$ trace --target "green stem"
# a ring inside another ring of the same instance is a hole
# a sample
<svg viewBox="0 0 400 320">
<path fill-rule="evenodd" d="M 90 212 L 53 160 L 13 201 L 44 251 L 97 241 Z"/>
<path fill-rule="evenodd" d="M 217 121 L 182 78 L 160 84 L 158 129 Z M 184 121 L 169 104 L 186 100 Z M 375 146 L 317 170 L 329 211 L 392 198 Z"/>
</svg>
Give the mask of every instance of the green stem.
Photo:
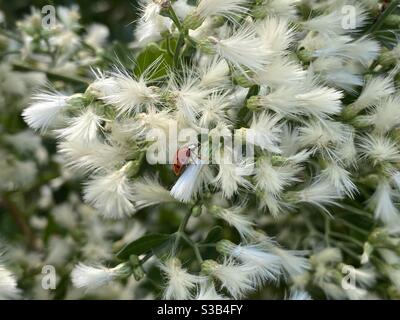
<svg viewBox="0 0 400 320">
<path fill-rule="evenodd" d="M 174 245 L 172 251 L 173 254 L 175 255 L 179 245 L 180 240 L 184 234 L 185 232 L 186 227 L 190 218 L 192 214 L 192 210 L 188 211 L 182 221 L 176 233 L 176 237 Z"/>
<path fill-rule="evenodd" d="M 22 43 L 22 40 L 15 34 L 11 32 L 10 32 L 7 30 L 0 28 L 0 34 L 4 35 L 6 37 L 14 40 L 20 43 Z"/>
<path fill-rule="evenodd" d="M 180 53 L 183 46 L 185 37 L 184 33 L 181 32 L 178 39 L 175 50 L 174 57 L 174 67 L 177 67 L 179 63 L 181 57 Z"/>
<path fill-rule="evenodd" d="M 184 33 L 182 23 L 181 23 L 179 18 L 175 12 L 172 6 L 170 6 L 168 10 L 168 15 L 172 20 L 177 28 L 181 33 Z"/>
<path fill-rule="evenodd" d="M 146 257 L 143 257 L 140 261 L 140 265 L 142 265 L 150 259 L 154 254 L 153 252 L 149 252 L 149 253 L 144 256 Z"/>
<path fill-rule="evenodd" d="M 366 236 L 370 235 L 369 234 L 368 232 L 359 227 L 354 225 L 346 220 L 342 218 L 339 218 L 340 222 L 341 223 L 357 232 Z"/>
<path fill-rule="evenodd" d="M 344 204 L 341 204 L 341 208 L 342 208 L 349 211 L 354 214 L 362 216 L 368 218 L 370 218 L 367 211 L 364 211 L 360 209 L 352 207 L 352 206 Z"/>
<path fill-rule="evenodd" d="M 370 34 L 373 33 L 378 30 L 382 27 L 385 20 L 390 14 L 394 12 L 399 5 L 400 4 L 400 0 L 395 0 L 393 1 L 392 1 L 385 11 L 381 14 L 376 22 L 366 31 L 364 35 Z"/>
<path fill-rule="evenodd" d="M 0 54 L 0 59 L 2 59 L 8 55 L 18 54 L 21 52 L 17 51 L 7 51 L 5 52 Z"/>
<path fill-rule="evenodd" d="M 190 247 L 191 246 L 196 256 L 197 261 L 198 259 L 199 264 L 202 264 L 203 262 L 203 260 L 200 252 L 199 249 L 198 245 L 191 240 L 187 235 L 183 234 L 182 237 L 187 243 Z"/>
<path fill-rule="evenodd" d="M 347 253 L 347 254 L 351 256 L 355 259 L 359 261 L 360 259 L 360 255 L 359 255 L 350 249 L 349 249 L 345 246 L 340 243 L 336 242 L 335 245 L 338 247 L 343 251 Z"/>
<path fill-rule="evenodd" d="M 341 239 L 355 244 L 360 246 L 361 247 L 365 246 L 364 245 L 362 242 L 345 234 L 340 233 L 331 231 L 330 234 L 335 237 Z"/>
<path fill-rule="evenodd" d="M 325 241 L 327 246 L 329 247 L 330 245 L 330 238 L 329 238 L 331 230 L 330 229 L 330 219 L 329 217 L 325 217 Z"/>
<path fill-rule="evenodd" d="M 48 77 L 57 79 L 69 82 L 88 85 L 90 84 L 90 80 L 85 78 L 79 77 L 75 77 L 64 75 L 48 70 L 43 69 L 41 68 L 37 68 L 30 66 L 18 63 L 14 63 L 12 64 L 14 68 L 14 69 L 23 71 L 40 72 L 45 73 Z"/>
</svg>

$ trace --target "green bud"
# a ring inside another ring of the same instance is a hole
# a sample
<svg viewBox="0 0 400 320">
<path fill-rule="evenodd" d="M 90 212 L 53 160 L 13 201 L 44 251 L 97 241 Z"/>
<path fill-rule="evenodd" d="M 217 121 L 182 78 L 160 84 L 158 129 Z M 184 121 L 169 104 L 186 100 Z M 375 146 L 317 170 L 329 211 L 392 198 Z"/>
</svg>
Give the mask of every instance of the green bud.
<svg viewBox="0 0 400 320">
<path fill-rule="evenodd" d="M 385 18 L 384 23 L 386 26 L 395 27 L 399 26 L 400 24 L 400 15 L 392 14 Z"/>
<path fill-rule="evenodd" d="M 369 262 L 369 258 L 371 255 L 374 249 L 372 245 L 368 242 L 366 242 L 365 244 L 364 242 L 363 253 L 361 257 L 361 264 L 367 264 Z"/>
<path fill-rule="evenodd" d="M 343 107 L 342 113 L 341 115 L 343 120 L 348 121 L 352 120 L 353 119 L 357 116 L 358 113 L 362 111 L 362 107 L 356 105 L 355 103 L 347 105 L 344 109 Z"/>
<path fill-rule="evenodd" d="M 131 269 L 131 273 L 132 273 L 136 281 L 139 281 L 145 277 L 145 273 L 142 267 L 139 259 L 137 255 L 131 255 L 129 258 L 130 265 Z"/>
<path fill-rule="evenodd" d="M 225 18 L 221 16 L 214 16 L 212 19 L 212 25 L 214 28 L 218 28 L 223 26 L 225 23 Z"/>
<path fill-rule="evenodd" d="M 0 52 L 3 51 L 5 51 L 8 47 L 9 41 L 7 37 L 0 35 Z"/>
<path fill-rule="evenodd" d="M 141 280 L 145 277 L 145 273 L 142 267 L 140 266 L 139 266 L 133 269 L 133 275 L 136 281 L 140 281 Z"/>
<path fill-rule="evenodd" d="M 219 264 L 215 261 L 213 260 L 206 260 L 202 263 L 201 268 L 202 272 L 207 275 L 211 275 L 216 268 L 218 268 Z"/>
<path fill-rule="evenodd" d="M 393 51 L 384 51 L 378 58 L 378 60 L 379 64 L 386 68 L 390 67 L 396 64 L 397 62 L 396 56 Z"/>
<path fill-rule="evenodd" d="M 260 20 L 264 19 L 267 15 L 267 11 L 265 7 L 265 6 L 262 5 L 262 2 L 261 2 L 257 4 L 252 8 L 251 14 L 255 19 Z"/>
<path fill-rule="evenodd" d="M 234 82 L 240 86 L 244 88 L 251 88 L 255 83 L 247 76 L 243 74 L 239 74 L 234 76 Z"/>
<path fill-rule="evenodd" d="M 235 246 L 235 244 L 228 240 L 222 240 L 218 242 L 216 246 L 216 250 L 223 255 L 227 256 L 228 254 L 229 256 L 232 250 Z"/>
<path fill-rule="evenodd" d="M 204 21 L 204 19 L 198 15 L 198 13 L 194 10 L 193 12 L 186 16 L 183 22 L 183 26 L 185 29 L 189 29 L 194 30 L 200 27 Z"/>
<path fill-rule="evenodd" d="M 370 127 L 371 125 L 369 118 L 365 116 L 358 116 L 352 120 L 351 123 L 355 128 L 360 129 L 364 129 Z"/>
<path fill-rule="evenodd" d="M 199 206 L 194 206 L 192 210 L 192 216 L 197 217 L 199 217 L 202 213 L 202 208 Z"/>
<path fill-rule="evenodd" d="M 297 56 L 301 62 L 302 61 L 304 63 L 310 63 L 314 58 L 311 52 L 305 49 L 300 49 L 302 50 L 297 51 Z"/>
<path fill-rule="evenodd" d="M 217 216 L 220 210 L 220 207 L 216 206 L 217 205 L 212 205 L 209 209 L 209 213 L 214 216 Z"/>
<path fill-rule="evenodd" d="M 400 291 L 394 286 L 390 286 L 388 289 L 388 294 L 390 299 L 393 300 L 400 300 Z"/>
<path fill-rule="evenodd" d="M 247 101 L 247 108 L 253 111 L 255 111 L 259 110 L 262 106 L 262 98 L 259 96 L 251 96 Z"/>
<path fill-rule="evenodd" d="M 398 143 L 400 143 L 400 128 L 394 128 L 391 132 L 390 134 L 391 138 L 392 138 Z"/>
<path fill-rule="evenodd" d="M 141 152 L 140 152 L 137 158 L 131 161 L 127 170 L 127 176 L 132 178 L 137 176 L 138 175 L 143 162 L 143 160 L 146 154 L 146 150 L 145 150 Z"/>
<path fill-rule="evenodd" d="M 298 203 L 298 202 L 300 199 L 296 191 L 290 191 L 286 193 L 283 196 L 284 201 L 288 202 L 289 203 Z"/>
<path fill-rule="evenodd" d="M 379 175 L 375 174 L 370 174 L 368 175 L 363 177 L 359 179 L 360 183 L 361 183 L 369 187 L 375 188 L 379 183 L 381 181 L 381 177 Z"/>
<path fill-rule="evenodd" d="M 207 39 L 199 42 L 198 45 L 199 50 L 205 54 L 214 54 L 215 52 L 214 46 L 215 42 L 214 38 L 210 37 Z"/>
<path fill-rule="evenodd" d="M 271 157 L 271 162 L 273 166 L 280 166 L 284 164 L 287 160 L 285 157 L 277 155 L 275 155 Z"/>
</svg>

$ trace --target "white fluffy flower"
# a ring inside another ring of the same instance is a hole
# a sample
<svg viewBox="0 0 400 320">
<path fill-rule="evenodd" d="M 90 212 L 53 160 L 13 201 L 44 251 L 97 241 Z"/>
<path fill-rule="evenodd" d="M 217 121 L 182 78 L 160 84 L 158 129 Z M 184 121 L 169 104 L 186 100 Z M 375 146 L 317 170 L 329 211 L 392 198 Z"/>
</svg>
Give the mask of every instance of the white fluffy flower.
<svg viewBox="0 0 400 320">
<path fill-rule="evenodd" d="M 297 9 L 296 5 L 301 1 L 299 0 L 267 0 L 269 1 L 264 1 L 261 5 L 261 9 L 263 14 L 264 13 L 270 16 L 275 16 L 282 17 L 282 18 L 295 20 L 297 15 Z"/>
<path fill-rule="evenodd" d="M 294 30 L 289 27 L 287 20 L 275 16 L 271 16 L 256 25 L 256 30 L 261 39 L 264 43 L 266 47 L 270 49 L 273 53 L 277 54 L 281 54 L 288 50 L 290 46 L 294 40 Z"/>
<path fill-rule="evenodd" d="M 394 192 L 390 185 L 389 181 L 385 180 L 379 181 L 379 183 L 375 192 L 372 196 L 369 201 L 370 206 L 374 207 L 375 213 L 375 217 L 383 222 L 387 225 L 389 225 L 397 221 L 398 221 L 400 215 L 399 211 L 395 205 L 393 200 Z"/>
<path fill-rule="evenodd" d="M 147 22 L 157 18 L 162 8 L 161 8 L 160 4 L 155 2 L 151 0 L 141 0 L 139 4 L 140 4 L 141 8 L 140 7 L 141 13 L 141 19 L 145 22 Z"/>
<path fill-rule="evenodd" d="M 199 79 L 195 73 L 189 70 L 185 70 L 183 78 L 177 79 L 174 77 L 171 78 L 169 88 L 171 99 L 180 114 L 186 119 L 192 122 L 194 122 L 197 117 L 200 113 L 201 107 L 205 102 L 208 95 L 214 91 L 213 89 L 206 89 L 201 87 Z"/>
<path fill-rule="evenodd" d="M 209 128 L 215 126 L 219 123 L 224 122 L 228 123 L 229 121 L 226 112 L 229 106 L 229 102 L 226 98 L 226 94 L 212 94 L 203 104 L 200 109 L 200 113 L 201 115 L 199 119 L 199 125 L 204 128 Z"/>
<path fill-rule="evenodd" d="M 22 115 L 26 123 L 32 128 L 36 130 L 45 130 L 49 127 L 55 124 L 55 123 L 59 118 L 61 111 L 67 106 L 68 98 L 67 96 L 57 93 L 41 93 L 36 95 L 32 98 L 34 102 L 27 108 L 23 111 Z"/>
<path fill-rule="evenodd" d="M 274 254 L 267 252 L 263 246 L 259 244 L 236 245 L 229 241 L 223 240 L 218 243 L 217 249 L 222 253 L 238 260 L 245 265 L 251 266 L 254 269 L 251 276 L 254 282 L 260 285 L 265 282 L 270 281 L 277 281 L 279 276 L 282 274 L 280 258 Z"/>
<path fill-rule="evenodd" d="M 325 15 L 320 15 L 310 19 L 306 21 L 301 24 L 306 30 L 318 32 L 325 35 L 329 36 L 333 36 L 342 34 L 353 31 L 353 32 L 364 25 L 367 19 L 367 13 L 362 7 L 358 6 L 355 11 L 357 15 L 354 19 L 356 22 L 355 28 L 350 30 L 345 28 L 343 22 L 343 14 L 340 9 L 331 12 Z"/>
<path fill-rule="evenodd" d="M 253 80 L 260 84 L 268 86 L 275 90 L 280 87 L 291 87 L 297 85 L 306 79 L 306 71 L 304 71 L 300 64 L 299 64 L 287 57 L 283 56 L 279 56 L 273 58 L 270 64 L 262 70 L 256 72 Z"/>
<path fill-rule="evenodd" d="M 257 104 L 273 111 L 283 116 L 289 116 L 305 115 L 314 116 L 320 119 L 328 118 L 332 115 L 340 113 L 342 105 L 341 100 L 344 97 L 342 93 L 332 88 L 316 85 L 312 85 L 308 88 L 297 85 L 298 86 L 284 87 L 279 87 L 275 90 L 264 96 L 254 97 Z"/>
<path fill-rule="evenodd" d="M 172 188 L 170 192 L 171 196 L 177 200 L 186 203 L 191 201 L 196 195 L 202 185 L 204 181 L 202 173 L 205 169 L 205 165 L 200 161 L 197 163 L 189 164 L 188 166 Z"/>
<path fill-rule="evenodd" d="M 351 179 L 350 174 L 346 169 L 335 163 L 328 163 L 326 168 L 322 171 L 320 176 L 322 180 L 329 181 L 333 187 L 334 187 L 338 194 L 346 194 L 348 197 L 353 198 L 355 193 L 357 192 L 357 188 Z"/>
<path fill-rule="evenodd" d="M 221 163 L 219 166 L 219 172 L 217 176 L 214 181 L 221 188 L 223 193 L 226 198 L 230 198 L 237 193 L 240 187 L 247 189 L 251 189 L 252 185 L 250 181 L 245 178 L 252 175 L 254 171 L 254 165 L 246 160 L 244 160 L 237 164 Z"/>
<path fill-rule="evenodd" d="M 311 121 L 299 129 L 300 134 L 297 142 L 303 147 L 312 147 L 312 154 L 319 153 L 325 158 L 333 162 L 340 160 L 341 156 L 337 149 L 338 148 L 349 142 L 349 138 L 351 135 L 351 127 L 339 122 L 329 121 L 319 122 L 315 121 Z"/>
<path fill-rule="evenodd" d="M 292 290 L 290 294 L 289 300 L 312 300 L 311 297 L 308 292 L 297 290 Z"/>
<path fill-rule="evenodd" d="M 5 266 L 0 265 L 0 300 L 4 300 L 17 299 L 20 297 L 20 292 L 18 288 L 17 287 L 17 281 L 15 276 L 8 270 L 4 267 Z"/>
<path fill-rule="evenodd" d="M 236 229 L 242 238 L 250 238 L 253 232 L 253 228 L 254 224 L 249 216 L 244 214 L 243 213 L 244 208 L 240 205 L 228 208 L 215 208 L 212 212 L 216 217 L 222 219 L 228 224 Z"/>
<path fill-rule="evenodd" d="M 362 121 L 369 125 L 374 125 L 377 132 L 385 134 L 395 127 L 400 126 L 400 96 L 392 96 L 378 102 L 375 108 L 366 116 L 362 117 Z"/>
<path fill-rule="evenodd" d="M 225 60 L 218 58 L 212 58 L 214 59 L 209 59 L 205 62 L 202 60 L 200 60 L 199 65 L 200 86 L 206 88 L 221 87 L 225 87 L 229 82 L 229 67 Z"/>
<path fill-rule="evenodd" d="M 214 37 L 209 37 L 209 40 L 212 44 L 218 55 L 230 62 L 240 70 L 244 72 L 243 66 L 253 71 L 258 71 L 263 69 L 267 65 L 270 60 L 270 52 L 258 38 L 254 29 L 251 25 L 246 25 L 236 30 L 231 30 L 228 37 L 224 39 L 218 39 Z"/>
<path fill-rule="evenodd" d="M 383 77 L 375 77 L 368 81 L 365 85 L 361 93 L 357 99 L 353 104 L 354 107 L 358 112 L 366 108 L 373 106 L 381 100 L 381 99 L 386 98 L 392 94 L 395 90 L 393 83 L 393 79 L 391 76 Z"/>
<path fill-rule="evenodd" d="M 77 288 L 95 289 L 102 286 L 108 284 L 123 274 L 123 265 L 120 265 L 114 268 L 108 268 L 101 266 L 91 266 L 81 263 L 77 264 L 71 272 L 71 277 L 73 285 Z"/>
<path fill-rule="evenodd" d="M 132 188 L 133 192 L 132 197 L 136 211 L 147 207 L 156 205 L 164 203 L 172 202 L 176 201 L 171 195 L 169 191 L 161 185 L 157 179 L 148 177 L 144 177 L 144 178 L 136 181 L 132 184 Z"/>
<path fill-rule="evenodd" d="M 309 261 L 305 256 L 307 252 L 303 251 L 289 250 L 285 250 L 278 247 L 271 248 L 271 252 L 278 256 L 281 261 L 282 267 L 286 273 L 291 277 L 294 278 L 305 273 L 309 268 L 310 270 L 310 265 Z"/>
<path fill-rule="evenodd" d="M 135 79 L 125 71 L 117 69 L 118 70 L 111 75 L 111 81 L 110 83 L 112 92 L 100 97 L 104 102 L 115 106 L 120 115 L 124 115 L 133 113 L 137 113 L 145 109 L 153 107 L 159 102 L 159 97 L 156 91 L 152 87 L 148 87 L 145 80 L 145 76 L 140 77 L 139 79 Z"/>
<path fill-rule="evenodd" d="M 284 190 L 284 188 L 296 182 L 300 181 L 298 177 L 295 176 L 301 171 L 302 167 L 292 164 L 289 162 L 281 166 L 273 166 L 270 159 L 264 157 L 259 159 L 258 159 L 256 167 L 255 174 L 256 187 L 263 192 L 270 194 L 274 196 L 279 196 Z"/>
<path fill-rule="evenodd" d="M 75 141 L 79 142 L 82 141 L 87 144 L 97 139 L 98 133 L 99 128 L 102 121 L 103 121 L 102 117 L 98 116 L 91 108 L 84 111 L 78 116 L 73 118 L 68 121 L 68 127 L 61 129 L 56 130 L 57 135 L 61 138 L 63 138 L 69 141 Z"/>
<path fill-rule="evenodd" d="M 247 0 L 201 0 L 198 4 L 196 10 L 195 9 L 196 14 L 204 19 L 212 15 L 218 15 L 223 16 L 228 18 L 246 12 L 246 5 L 250 2 Z"/>
<path fill-rule="evenodd" d="M 196 300 L 224 300 L 228 299 L 224 296 L 218 293 L 217 292 L 213 283 L 208 283 L 210 282 L 203 281 L 200 285 L 196 296 Z"/>
<path fill-rule="evenodd" d="M 226 289 L 233 298 L 238 299 L 255 290 L 256 286 L 252 278 L 255 269 L 249 265 L 238 264 L 233 260 L 229 259 L 225 259 L 223 263 L 221 264 L 216 263 L 215 261 L 207 260 L 202 264 L 202 270 L 207 274 L 215 278 L 220 281 L 222 288 Z"/>
<path fill-rule="evenodd" d="M 182 268 L 180 261 L 174 258 L 168 260 L 163 264 L 159 265 L 164 274 L 167 280 L 167 286 L 164 292 L 164 298 L 168 300 L 172 299 L 181 300 L 192 299 L 192 293 L 196 288 L 198 284 L 204 280 L 203 278 L 195 275 L 189 274 L 186 270 Z"/>
<path fill-rule="evenodd" d="M 392 162 L 396 162 L 400 161 L 400 154 L 398 149 L 395 143 L 391 139 L 381 135 L 371 135 L 369 134 L 364 136 L 359 139 L 359 147 L 361 152 L 362 158 L 366 158 L 372 160 L 374 165 L 379 163 Z"/>
<path fill-rule="evenodd" d="M 122 165 L 129 153 L 129 151 L 118 145 L 114 145 L 100 142 L 95 140 L 86 145 L 81 143 L 80 141 L 67 141 L 61 142 L 58 146 L 59 153 L 62 155 L 63 159 L 67 166 L 75 170 L 85 172 L 83 173 L 94 172 L 112 170 Z"/>
<path fill-rule="evenodd" d="M 337 193 L 337 192 L 330 182 L 325 180 L 315 180 L 311 185 L 306 187 L 302 190 L 294 193 L 293 201 L 296 203 L 308 203 L 318 207 L 327 212 L 325 206 L 330 205 L 339 205 L 339 200 L 341 199 L 341 195 Z"/>
<path fill-rule="evenodd" d="M 117 219 L 131 215 L 135 212 L 135 208 L 131 201 L 133 200 L 132 193 L 133 195 L 132 185 L 127 176 L 127 172 L 129 169 L 130 164 L 127 164 L 120 170 L 103 175 L 95 175 L 86 185 L 84 191 L 84 200 L 98 210 L 104 217 Z"/>
<path fill-rule="evenodd" d="M 279 124 L 280 118 L 279 116 L 274 116 L 266 112 L 262 112 L 261 114 L 254 115 L 253 120 L 251 124 L 250 129 L 246 130 L 246 139 L 248 143 L 252 143 L 257 146 L 265 150 L 275 153 L 280 153 L 280 150 L 278 146 L 279 138 L 281 131 L 281 124 Z"/>
</svg>

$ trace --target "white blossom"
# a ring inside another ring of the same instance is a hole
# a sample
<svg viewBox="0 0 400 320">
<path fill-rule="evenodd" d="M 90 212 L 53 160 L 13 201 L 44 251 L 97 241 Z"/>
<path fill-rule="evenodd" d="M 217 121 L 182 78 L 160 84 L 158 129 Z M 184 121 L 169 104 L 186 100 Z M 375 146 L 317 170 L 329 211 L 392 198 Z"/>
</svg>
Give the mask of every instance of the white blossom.
<svg viewBox="0 0 400 320">
<path fill-rule="evenodd" d="M 117 219 L 129 216 L 135 212 L 135 208 L 132 203 L 133 199 L 132 194 L 133 194 L 132 185 L 127 175 L 130 163 L 121 169 L 104 175 L 99 174 L 95 176 L 85 185 L 84 196 L 85 201 L 94 206 L 104 217 Z"/>
<path fill-rule="evenodd" d="M 263 69 L 270 61 L 270 53 L 269 48 L 266 48 L 257 36 L 253 26 L 244 26 L 236 30 L 230 30 L 229 36 L 223 39 L 219 39 L 214 37 L 208 37 L 218 55 L 225 59 L 229 62 L 236 66 L 239 70 L 244 71 L 243 66 L 253 71 L 258 71 Z"/>
<path fill-rule="evenodd" d="M 103 121 L 102 117 L 98 116 L 91 108 L 84 111 L 78 116 L 70 119 L 66 128 L 56 130 L 57 135 L 61 138 L 63 138 L 69 141 L 82 141 L 86 144 L 96 140 L 101 123 Z"/>
<path fill-rule="evenodd" d="M 123 274 L 123 265 L 120 265 L 114 268 L 108 268 L 101 266 L 92 266 L 81 263 L 78 263 L 74 268 L 71 274 L 71 278 L 73 285 L 77 288 L 95 289 L 110 283 Z"/>
<path fill-rule="evenodd" d="M 196 10 L 196 14 L 203 18 L 205 18 L 211 15 L 220 15 L 228 18 L 232 16 L 238 15 L 246 12 L 246 5 L 250 2 L 247 0 L 200 0 L 197 6 Z"/>
<path fill-rule="evenodd" d="M 251 276 L 255 283 L 260 284 L 267 281 L 276 281 L 282 272 L 280 258 L 276 255 L 265 250 L 261 244 L 236 245 L 228 241 L 221 241 L 217 246 L 218 250 L 224 254 L 236 259 L 245 265 L 251 266 L 254 270 Z"/>
<path fill-rule="evenodd" d="M 170 259 L 165 262 L 166 263 L 159 265 L 164 274 L 167 280 L 167 285 L 164 292 L 164 298 L 168 300 L 172 299 L 181 300 L 191 299 L 193 296 L 193 292 L 197 287 L 200 282 L 205 281 L 200 277 L 189 273 L 184 269 L 183 269 L 179 260 L 175 259 Z"/>
<path fill-rule="evenodd" d="M 252 278 L 254 270 L 252 266 L 246 264 L 246 265 L 236 263 L 234 260 L 229 259 L 225 259 L 222 264 L 219 264 L 214 261 L 208 260 L 203 263 L 202 268 L 206 274 L 208 274 L 216 279 L 220 282 L 222 288 L 226 289 L 229 293 L 234 299 L 239 299 L 244 296 L 248 293 L 255 290 L 256 286 Z"/>
<path fill-rule="evenodd" d="M 17 280 L 14 274 L 7 269 L 2 265 L 0 265 L 0 300 L 2 300 L 19 299 L 20 295 L 20 291 L 17 286 Z"/>
<path fill-rule="evenodd" d="M 23 111 L 22 115 L 26 123 L 32 128 L 36 130 L 45 130 L 56 123 L 61 113 L 67 106 L 68 101 L 68 97 L 64 95 L 57 93 L 40 93 L 32 97 L 33 102 L 30 106 Z"/>
<path fill-rule="evenodd" d="M 116 69 L 116 71 L 111 74 L 111 80 L 112 92 L 100 97 L 105 102 L 108 104 L 114 105 L 120 116 L 132 113 L 137 113 L 145 109 L 154 107 L 159 101 L 159 97 L 152 87 L 148 87 L 143 76 L 138 79 L 136 79 L 131 76 L 125 70 Z"/>
</svg>

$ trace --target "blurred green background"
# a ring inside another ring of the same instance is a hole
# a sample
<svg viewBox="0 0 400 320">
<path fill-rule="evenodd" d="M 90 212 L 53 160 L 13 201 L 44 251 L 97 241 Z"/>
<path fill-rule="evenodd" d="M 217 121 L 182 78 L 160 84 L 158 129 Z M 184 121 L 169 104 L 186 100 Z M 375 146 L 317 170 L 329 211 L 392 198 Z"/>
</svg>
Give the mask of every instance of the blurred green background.
<svg viewBox="0 0 400 320">
<path fill-rule="evenodd" d="M 105 24 L 111 30 L 111 38 L 122 41 L 127 41 L 132 39 L 132 32 L 134 28 L 134 23 L 138 16 L 138 0 L 78 0 L 4 0 L 0 0 L 0 10 L 4 12 L 7 18 L 8 24 L 14 24 L 16 20 L 20 19 L 25 15 L 29 13 L 31 7 L 41 8 L 46 5 L 63 6 L 79 5 L 82 17 L 81 24 L 86 24 L 95 22 Z M 14 27 L 9 25 L 8 27 Z"/>
</svg>

